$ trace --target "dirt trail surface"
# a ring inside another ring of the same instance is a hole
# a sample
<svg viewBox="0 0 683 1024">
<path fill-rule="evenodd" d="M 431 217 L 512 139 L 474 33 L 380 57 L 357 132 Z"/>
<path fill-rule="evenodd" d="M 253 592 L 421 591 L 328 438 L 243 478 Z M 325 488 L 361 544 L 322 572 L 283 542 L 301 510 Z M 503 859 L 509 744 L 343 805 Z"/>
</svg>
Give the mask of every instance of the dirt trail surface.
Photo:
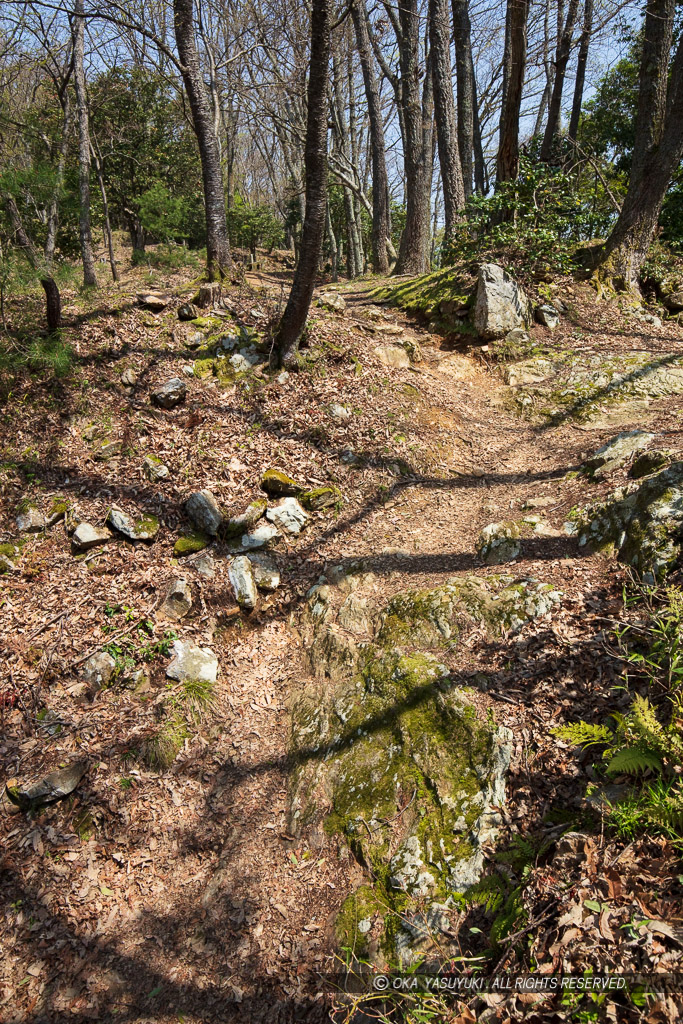
<svg viewBox="0 0 683 1024">
<path fill-rule="evenodd" d="M 2 807 L 0 1021 L 322 1022 L 330 1007 L 317 973 L 335 970 L 335 917 L 345 897 L 366 877 L 339 837 L 320 828 L 295 837 L 288 831 L 289 705 L 311 675 L 297 630 L 304 596 L 328 566 L 362 558 L 371 577 L 363 592 L 384 601 L 400 590 L 435 586 L 465 572 L 486 578 L 499 571 L 553 585 L 563 592 L 561 607 L 516 635 L 494 638 L 473 625 L 447 660 L 454 678 L 474 687 L 478 712 L 511 729 L 514 742 L 504 826 L 526 833 L 544 823 L 552 840 L 551 809 L 583 807 L 584 764 L 549 734 L 563 720 L 595 716 L 621 669 L 605 645 L 605 624 L 620 610 L 621 568 L 585 554 L 562 527 L 571 509 L 611 489 L 614 479 L 590 485 L 575 475 L 582 460 L 621 429 L 638 428 L 642 408 L 627 426 L 578 422 L 569 416 L 540 424 L 519 415 L 490 350 L 462 352 L 398 311 L 374 307 L 367 290 L 347 288 L 344 314 L 314 309 L 307 369 L 296 375 L 260 371 L 231 380 L 183 374 L 190 357 L 178 340 L 174 304 L 161 313 L 142 312 L 131 296 L 86 315 L 74 305 L 69 335 L 77 346 L 76 370 L 51 393 L 29 377 L 3 418 L 3 528 L 15 539 L 14 510 L 29 497 L 47 515 L 53 495 L 67 496 L 82 519 L 101 527 L 112 503 L 131 515 L 157 516 L 160 529 L 151 545 L 118 538 L 78 559 L 62 524 L 27 535 L 13 570 L 3 576 L 2 626 L 5 649 L 0 709 L 3 780 L 34 780 L 78 757 L 88 761 L 84 777 L 70 798 L 28 815 L 6 801 Z M 173 543 L 189 530 L 182 502 L 193 491 L 208 487 L 233 516 L 259 496 L 261 474 L 273 465 L 313 488 L 333 483 L 341 489 L 342 507 L 314 512 L 304 532 L 275 549 L 283 584 L 247 615 L 237 608 L 228 579 L 229 546 L 218 540 L 204 554 L 174 560 Z M 571 330 L 586 357 L 618 351 L 669 352 L 683 341 L 681 328 L 637 325 L 623 313 L 595 305 L 587 292 L 555 336 L 538 326 L 534 339 L 560 350 Z M 174 713 L 174 685 L 165 675 L 175 637 L 212 651 L 219 661 L 218 683 L 208 702 L 177 729 L 170 763 L 161 763 L 153 741 Z M 541 517 L 544 530 L 522 539 L 518 559 L 502 568 L 486 566 L 475 550 L 478 533 L 489 523 L 520 518 L 524 509 Z M 255 330 L 273 313 L 280 285 L 265 275 L 227 296 L 227 312 Z M 652 398 L 646 416 L 657 446 L 681 453 L 680 397 Z M 82 682 L 83 663 L 106 644 L 118 667 L 112 685 L 94 691 Z M 177 622 L 161 617 L 166 588 L 179 577 L 191 585 L 192 610 Z M 149 391 L 173 376 L 186 381 L 188 398 L 169 412 L 150 405 Z M 383 365 L 374 349 L 400 345 L 422 359 L 399 367 Z M 141 466 L 150 453 L 170 467 L 169 479 L 150 483 Z M 560 900 L 547 877 L 538 919 Z M 121 441 L 112 458 L 101 458 L 101 445 Z M 672 946 L 660 935 L 658 955 L 666 956 Z"/>
</svg>

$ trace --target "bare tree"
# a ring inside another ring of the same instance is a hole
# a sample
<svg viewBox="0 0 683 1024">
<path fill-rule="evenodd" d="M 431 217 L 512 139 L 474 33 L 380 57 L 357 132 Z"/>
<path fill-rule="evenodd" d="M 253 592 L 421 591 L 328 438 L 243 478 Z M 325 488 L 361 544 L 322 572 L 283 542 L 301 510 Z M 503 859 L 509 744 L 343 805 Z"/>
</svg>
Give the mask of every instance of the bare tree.
<svg viewBox="0 0 683 1024">
<path fill-rule="evenodd" d="M 549 104 L 547 121 L 540 153 L 541 160 L 546 161 L 550 160 L 555 139 L 559 129 L 562 97 L 567 68 L 571 50 L 571 43 L 579 5 L 579 0 L 569 0 L 565 22 L 557 44 L 555 60 L 555 71 L 552 92 Z"/>
<path fill-rule="evenodd" d="M 75 0 L 72 27 L 73 39 L 74 81 L 78 119 L 79 139 L 79 231 L 84 279 L 84 286 L 89 287 L 97 286 L 91 233 L 90 192 L 91 149 L 90 145 L 88 105 L 84 67 L 84 50 L 85 20 L 83 14 L 83 0 Z"/>
<path fill-rule="evenodd" d="M 456 115 L 452 84 L 450 44 L 451 30 L 448 0 L 429 0 L 428 16 L 435 115 L 444 203 L 444 243 L 451 242 L 455 234 L 455 228 L 465 206 L 465 198 L 456 124 Z"/>
<path fill-rule="evenodd" d="M 593 0 L 585 0 L 582 30 L 579 45 L 575 83 L 571 114 L 567 137 L 572 144 L 576 142 L 583 98 L 586 70 L 591 36 L 593 25 Z"/>
</svg>

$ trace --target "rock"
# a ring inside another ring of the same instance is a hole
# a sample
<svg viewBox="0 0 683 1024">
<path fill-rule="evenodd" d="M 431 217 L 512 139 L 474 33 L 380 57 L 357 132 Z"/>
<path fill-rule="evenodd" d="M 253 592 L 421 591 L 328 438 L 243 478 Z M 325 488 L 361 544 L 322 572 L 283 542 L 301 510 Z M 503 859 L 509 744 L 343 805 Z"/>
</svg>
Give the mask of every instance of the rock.
<svg viewBox="0 0 683 1024">
<path fill-rule="evenodd" d="M 579 545 L 589 550 L 612 554 L 635 569 L 647 583 L 653 583 L 678 564 L 683 549 L 683 462 L 679 461 L 639 483 L 633 482 L 615 491 L 605 500 L 583 510 L 575 519 L 574 530 L 579 536 Z"/>
<path fill-rule="evenodd" d="M 53 803 L 71 794 L 76 788 L 85 774 L 87 767 L 87 761 L 77 761 L 66 767 L 50 773 L 38 782 L 25 788 L 11 782 L 7 782 L 6 791 L 9 800 L 24 811 L 31 811 L 47 804 Z"/>
<path fill-rule="evenodd" d="M 287 371 L 282 371 L 277 377 L 276 379 L 279 384 L 284 384 L 289 379 L 290 375 Z"/>
<path fill-rule="evenodd" d="M 299 500 L 306 510 L 315 511 L 341 503 L 342 499 L 342 494 L 338 487 L 334 486 L 323 486 L 299 494 Z"/>
<path fill-rule="evenodd" d="M 122 372 L 121 377 L 121 382 L 126 386 L 134 386 L 137 382 L 137 375 L 133 369 L 127 368 Z"/>
<path fill-rule="evenodd" d="M 633 479 L 639 479 L 643 477 L 648 476 L 666 467 L 671 462 L 671 452 L 663 450 L 652 450 L 643 453 L 636 458 L 633 463 L 629 472 L 629 476 Z"/>
<path fill-rule="evenodd" d="M 192 568 L 200 575 L 207 579 L 211 579 L 215 577 L 216 572 L 214 559 L 210 552 L 205 552 L 192 562 Z"/>
<path fill-rule="evenodd" d="M 410 366 L 410 359 L 408 354 L 403 346 L 390 344 L 382 344 L 373 348 L 372 351 L 376 358 L 384 365 L 394 368 L 406 368 Z"/>
<path fill-rule="evenodd" d="M 551 304 L 544 304 L 537 307 L 535 311 L 535 317 L 537 322 L 549 329 L 553 330 L 559 325 L 559 313 Z"/>
<path fill-rule="evenodd" d="M 189 613 L 192 607 L 192 600 L 191 589 L 186 579 L 176 579 L 171 583 L 161 608 L 162 613 L 169 618 L 179 620 Z"/>
<path fill-rule="evenodd" d="M 257 591 L 251 561 L 247 556 L 237 556 L 230 564 L 228 572 L 229 578 L 235 594 L 235 599 L 240 607 L 252 610 L 257 604 Z"/>
<path fill-rule="evenodd" d="M 307 523 L 309 516 L 295 497 L 286 497 L 275 506 L 267 510 L 266 518 L 277 525 L 281 529 L 292 535 L 298 535 Z"/>
<path fill-rule="evenodd" d="M 527 330 L 520 328 L 514 328 L 505 335 L 505 342 L 511 345 L 516 345 L 523 346 L 528 344 L 530 340 L 530 336 Z"/>
<path fill-rule="evenodd" d="M 159 523 L 157 518 L 153 516 L 142 517 L 136 520 L 126 514 L 116 507 L 112 507 L 107 516 L 107 523 L 114 529 L 132 541 L 152 541 L 159 531 Z"/>
<path fill-rule="evenodd" d="M 271 468 L 266 471 L 263 475 L 260 483 L 261 489 L 271 496 L 277 497 L 288 496 L 297 496 L 305 489 L 293 479 L 283 472 L 277 469 Z"/>
<path fill-rule="evenodd" d="M 144 475 L 152 482 L 159 482 L 165 479 L 169 476 L 169 469 L 157 456 L 151 455 L 146 455 L 142 463 Z"/>
<path fill-rule="evenodd" d="M 175 557 L 184 557 L 201 551 L 208 546 L 210 542 L 210 538 L 203 533 L 195 531 L 193 533 L 179 537 L 175 542 L 173 551 Z"/>
<path fill-rule="evenodd" d="M 173 645 L 173 659 L 166 669 L 166 677 L 182 682 L 187 680 L 215 683 L 217 679 L 218 669 L 218 660 L 210 649 L 194 646 L 189 642 L 176 640 Z"/>
<path fill-rule="evenodd" d="M 98 461 L 108 461 L 113 458 L 118 456 L 122 453 L 123 447 L 123 442 L 120 440 L 115 440 L 110 442 L 106 442 L 101 445 L 94 454 L 94 458 Z"/>
<path fill-rule="evenodd" d="M 156 292 L 148 292 L 144 293 L 138 293 L 137 298 L 140 305 L 154 312 L 160 312 L 165 309 L 169 301 L 168 297 Z"/>
<path fill-rule="evenodd" d="M 331 418 L 339 422 L 342 422 L 351 418 L 352 414 L 348 408 L 338 403 L 333 403 L 329 408 L 329 413 Z"/>
<path fill-rule="evenodd" d="M 514 560 L 519 554 L 521 549 L 520 540 L 520 529 L 516 522 L 501 522 L 488 525 L 480 533 L 476 547 L 477 553 L 488 565 L 495 565 Z"/>
<path fill-rule="evenodd" d="M 187 389 L 185 383 L 179 378 L 171 378 L 170 380 L 153 391 L 151 394 L 152 402 L 160 407 L 168 410 L 172 409 L 185 400 Z"/>
<path fill-rule="evenodd" d="M 530 303 L 522 288 L 497 264 L 484 264 L 479 269 L 474 315 L 474 325 L 479 335 L 486 340 L 501 338 L 514 329 L 526 326 L 530 318 Z"/>
<path fill-rule="evenodd" d="M 255 499 L 247 508 L 243 513 L 228 520 L 225 527 L 226 536 L 234 536 L 248 531 L 261 519 L 265 512 L 267 507 L 267 501 L 263 499 Z"/>
<path fill-rule="evenodd" d="M 266 555 L 255 551 L 247 556 L 252 564 L 252 570 L 255 583 L 258 588 L 267 591 L 273 591 L 277 589 L 280 584 L 280 573 L 274 560 Z"/>
<path fill-rule="evenodd" d="M 600 448 L 588 459 L 581 465 L 581 472 L 593 479 L 599 479 L 605 477 L 628 461 L 635 453 L 651 444 L 654 439 L 654 434 L 640 430 L 623 432 Z"/>
<path fill-rule="evenodd" d="M 236 353 L 228 359 L 230 364 L 237 373 L 247 372 L 251 369 L 253 364 L 241 353 Z"/>
<path fill-rule="evenodd" d="M 80 522 L 72 534 L 71 540 L 74 548 L 77 552 L 82 552 L 106 543 L 112 539 L 112 534 L 108 529 L 94 527 L 90 524 L 86 522 Z"/>
<path fill-rule="evenodd" d="M 668 294 L 664 297 L 663 302 L 667 309 L 673 312 L 683 311 L 683 288 Z"/>
<path fill-rule="evenodd" d="M 189 350 L 193 351 L 199 348 L 204 343 L 204 335 L 200 331 L 190 334 L 185 340 L 185 345 Z"/>
<path fill-rule="evenodd" d="M 18 532 L 32 533 L 36 533 L 41 531 L 46 528 L 47 523 L 46 518 L 34 505 L 25 503 L 17 515 L 15 521 Z"/>
<path fill-rule="evenodd" d="M 346 303 L 343 297 L 335 292 L 329 291 L 320 294 L 317 301 L 319 306 L 335 312 L 343 312 L 346 307 Z"/>
<path fill-rule="evenodd" d="M 191 495 L 185 502 L 185 510 L 197 529 L 206 535 L 215 536 L 223 521 L 223 516 L 214 495 L 206 488 Z"/>
<path fill-rule="evenodd" d="M 200 316 L 200 311 L 197 306 L 190 302 L 184 302 L 178 309 L 177 314 L 179 321 L 192 321 Z"/>
<path fill-rule="evenodd" d="M 194 377 L 194 370 L 193 365 L 187 364 L 182 367 L 182 371 L 185 376 L 190 377 Z"/>
<path fill-rule="evenodd" d="M 264 524 L 241 536 L 241 546 L 245 549 L 256 549 L 267 546 L 279 536 L 277 529 L 273 526 L 268 524 Z"/>
<path fill-rule="evenodd" d="M 82 668 L 82 676 L 91 689 L 98 690 L 107 685 L 111 680 L 115 670 L 116 664 L 113 658 L 107 652 L 98 652 L 86 660 Z"/>
<path fill-rule="evenodd" d="M 509 364 L 503 368 L 503 378 L 507 384 L 513 387 L 540 382 L 547 379 L 554 371 L 554 365 L 549 359 L 536 358 L 536 359 Z"/>
</svg>

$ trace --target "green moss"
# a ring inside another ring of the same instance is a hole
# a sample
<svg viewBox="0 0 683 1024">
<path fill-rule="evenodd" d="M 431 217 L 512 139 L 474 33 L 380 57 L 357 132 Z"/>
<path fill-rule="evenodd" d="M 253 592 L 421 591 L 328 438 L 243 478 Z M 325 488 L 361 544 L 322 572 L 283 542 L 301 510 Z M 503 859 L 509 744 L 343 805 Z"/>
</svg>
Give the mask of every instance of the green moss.
<svg viewBox="0 0 683 1024">
<path fill-rule="evenodd" d="M 338 487 L 334 486 L 323 486 L 307 491 L 305 491 L 298 496 L 301 503 L 306 509 L 314 511 L 333 506 L 340 507 L 342 502 L 342 494 Z"/>
<path fill-rule="evenodd" d="M 262 490 L 272 496 L 298 496 L 305 489 L 292 478 L 282 471 L 274 468 L 269 468 L 262 476 L 260 485 Z"/>
<path fill-rule="evenodd" d="M 71 502 L 61 496 L 57 495 L 53 497 L 48 514 L 48 518 L 65 516 L 71 510 Z"/>
<path fill-rule="evenodd" d="M 346 898 L 337 916 L 335 923 L 335 934 L 340 947 L 351 950 L 356 956 L 364 956 L 368 950 L 368 931 L 367 924 L 371 923 L 378 916 L 382 918 L 387 914 L 387 906 L 371 886 L 364 885 Z M 361 931 L 359 925 L 363 926 Z"/>
<path fill-rule="evenodd" d="M 177 539 L 174 545 L 174 555 L 177 557 L 183 557 L 201 551 L 209 545 L 210 539 L 204 534 L 198 531 L 190 533 Z"/>
<path fill-rule="evenodd" d="M 256 499 L 250 503 L 245 512 L 228 520 L 225 524 L 223 530 L 225 537 L 231 537 L 246 532 L 258 522 L 264 514 L 267 508 L 267 501 L 264 499 Z"/>
<path fill-rule="evenodd" d="M 205 379 L 213 376 L 214 368 L 214 358 L 196 358 L 193 363 L 194 374 L 197 379 Z"/>
<path fill-rule="evenodd" d="M 196 328 L 199 330 L 219 330 L 224 328 L 224 322 L 221 318 L 209 316 L 200 316 L 189 322 Z"/>
<path fill-rule="evenodd" d="M 146 741 L 144 747 L 144 760 L 151 767 L 157 769 L 166 769 L 172 764 L 183 745 L 185 740 L 190 735 L 186 721 L 181 715 L 175 715 L 164 723 L 157 733 Z"/>
</svg>

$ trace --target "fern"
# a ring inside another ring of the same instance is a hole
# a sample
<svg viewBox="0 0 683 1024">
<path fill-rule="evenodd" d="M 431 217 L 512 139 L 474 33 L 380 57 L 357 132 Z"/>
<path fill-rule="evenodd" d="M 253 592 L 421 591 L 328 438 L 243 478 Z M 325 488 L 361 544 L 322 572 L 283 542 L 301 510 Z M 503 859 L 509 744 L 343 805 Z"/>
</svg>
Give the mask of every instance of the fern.
<svg viewBox="0 0 683 1024">
<path fill-rule="evenodd" d="M 683 760 L 683 743 L 675 731 L 665 729 L 656 716 L 654 708 L 646 698 L 635 696 L 630 719 L 630 723 L 636 736 L 645 746 L 658 752 L 663 756 L 668 757 L 680 764 Z"/>
<path fill-rule="evenodd" d="M 502 905 L 509 888 L 507 881 L 498 873 L 484 877 L 478 882 L 466 889 L 463 896 L 468 905 L 483 906 L 486 911 L 494 912 Z"/>
<path fill-rule="evenodd" d="M 614 733 L 606 725 L 596 725 L 583 721 L 579 721 L 552 729 L 553 734 L 560 739 L 573 745 L 585 748 L 595 745 L 604 744 L 611 745 L 614 741 Z"/>
<path fill-rule="evenodd" d="M 637 775 L 649 769 L 661 772 L 662 766 L 660 759 L 652 752 L 636 746 L 628 746 L 620 749 L 613 755 L 607 766 L 607 772 L 611 774 L 624 773 L 622 774 Z"/>
</svg>

